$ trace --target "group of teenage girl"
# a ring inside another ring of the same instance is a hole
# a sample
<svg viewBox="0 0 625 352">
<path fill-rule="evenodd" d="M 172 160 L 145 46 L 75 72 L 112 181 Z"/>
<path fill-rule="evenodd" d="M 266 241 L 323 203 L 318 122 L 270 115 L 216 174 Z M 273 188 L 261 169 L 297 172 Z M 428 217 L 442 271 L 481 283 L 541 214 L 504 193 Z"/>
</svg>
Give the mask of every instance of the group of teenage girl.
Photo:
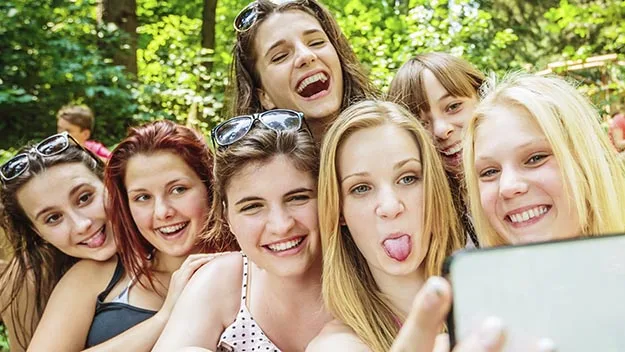
<svg viewBox="0 0 625 352">
<path fill-rule="evenodd" d="M 152 351 L 449 351 L 444 322 L 451 305 L 451 287 L 440 275 L 445 257 L 467 246 L 486 247 L 624 232 L 625 187 L 625 169 L 600 125 L 596 109 L 568 83 L 559 78 L 514 73 L 500 80 L 486 77 L 464 60 L 442 53 L 419 54 L 398 70 L 385 99 L 380 99 L 331 13 L 315 0 L 273 1 L 256 0 L 241 11 L 235 22 L 237 39 L 233 54 L 231 115 L 207 136 L 166 120 L 131 128 L 126 138 L 114 149 L 106 166 L 65 132 L 28 146 L 0 167 L 2 223 L 12 255 L 0 277 L 0 314 L 8 330 L 12 351 Z M 454 347 L 454 351 L 499 351 L 505 341 L 504 322 L 493 316 L 478 325 L 472 335 Z"/>
</svg>

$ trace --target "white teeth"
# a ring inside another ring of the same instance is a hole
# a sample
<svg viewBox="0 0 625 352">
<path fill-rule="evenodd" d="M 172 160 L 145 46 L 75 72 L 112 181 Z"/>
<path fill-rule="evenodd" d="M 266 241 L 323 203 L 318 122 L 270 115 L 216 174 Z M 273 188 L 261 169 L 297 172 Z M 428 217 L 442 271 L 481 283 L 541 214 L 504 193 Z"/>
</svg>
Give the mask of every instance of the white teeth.
<svg viewBox="0 0 625 352">
<path fill-rule="evenodd" d="M 267 245 L 267 247 L 271 250 L 276 252 L 279 251 L 284 251 L 295 247 L 299 245 L 304 239 L 303 236 L 302 238 L 276 244 Z"/>
<path fill-rule="evenodd" d="M 462 145 L 461 143 L 457 143 L 454 147 L 453 145 L 452 147 L 442 151 L 442 153 L 449 156 L 454 154 L 462 150 Z"/>
<path fill-rule="evenodd" d="M 168 226 L 158 228 L 158 231 L 164 234 L 170 234 L 178 231 L 183 228 L 187 226 L 188 222 L 187 222 L 176 225 Z"/>
<path fill-rule="evenodd" d="M 297 89 L 298 93 L 300 93 L 309 85 L 315 82 L 319 81 L 324 82 L 328 79 L 325 73 L 321 72 L 307 78 L 302 81 Z"/>
<path fill-rule="evenodd" d="M 522 213 L 514 214 L 508 216 L 512 223 L 518 223 L 523 222 L 541 215 L 547 212 L 548 208 L 545 206 L 538 206 L 540 207 L 533 208 L 523 212 Z"/>
</svg>

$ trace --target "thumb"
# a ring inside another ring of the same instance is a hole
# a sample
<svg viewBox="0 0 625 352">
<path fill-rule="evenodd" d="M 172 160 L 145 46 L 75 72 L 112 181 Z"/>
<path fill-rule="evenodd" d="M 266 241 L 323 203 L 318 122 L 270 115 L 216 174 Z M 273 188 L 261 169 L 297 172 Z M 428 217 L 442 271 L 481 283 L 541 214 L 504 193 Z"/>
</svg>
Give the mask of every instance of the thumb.
<svg viewBox="0 0 625 352">
<path fill-rule="evenodd" d="M 436 338 L 440 331 L 446 316 L 450 309 L 451 305 L 451 288 L 447 281 L 440 277 L 430 277 L 414 299 L 412 308 L 390 351 L 393 352 L 414 351 L 419 352 L 432 352 L 435 344 Z"/>
</svg>

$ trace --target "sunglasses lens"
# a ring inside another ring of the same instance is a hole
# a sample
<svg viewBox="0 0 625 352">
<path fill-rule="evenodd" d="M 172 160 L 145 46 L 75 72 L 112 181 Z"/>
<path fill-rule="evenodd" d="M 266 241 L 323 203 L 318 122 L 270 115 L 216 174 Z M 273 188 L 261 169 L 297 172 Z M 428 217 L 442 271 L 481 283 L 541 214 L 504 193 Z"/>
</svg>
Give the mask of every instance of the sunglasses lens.
<svg viewBox="0 0 625 352">
<path fill-rule="evenodd" d="M 263 113 L 260 117 L 261 122 L 266 126 L 272 129 L 277 131 L 288 130 L 298 130 L 301 126 L 301 118 L 296 112 L 292 111 L 270 111 Z"/>
<path fill-rule="evenodd" d="M 235 29 L 242 32 L 247 31 L 255 22 L 257 18 L 257 12 L 254 3 L 244 9 L 239 13 L 235 19 L 234 23 Z"/>
<path fill-rule="evenodd" d="M 18 176 L 23 173 L 26 168 L 27 168 L 29 163 L 28 156 L 24 154 L 21 154 L 11 159 L 7 162 L 0 168 L 0 172 L 7 180 L 12 179 Z"/>
<path fill-rule="evenodd" d="M 230 145 L 245 136 L 251 127 L 253 120 L 251 116 L 241 116 L 243 117 L 234 118 L 217 127 L 214 132 L 214 137 L 218 144 L 222 146 Z"/>
<path fill-rule="evenodd" d="M 65 135 L 58 135 L 52 136 L 39 143 L 36 148 L 39 153 L 45 156 L 49 156 L 57 154 L 61 152 L 67 148 L 69 144 L 69 138 Z"/>
</svg>

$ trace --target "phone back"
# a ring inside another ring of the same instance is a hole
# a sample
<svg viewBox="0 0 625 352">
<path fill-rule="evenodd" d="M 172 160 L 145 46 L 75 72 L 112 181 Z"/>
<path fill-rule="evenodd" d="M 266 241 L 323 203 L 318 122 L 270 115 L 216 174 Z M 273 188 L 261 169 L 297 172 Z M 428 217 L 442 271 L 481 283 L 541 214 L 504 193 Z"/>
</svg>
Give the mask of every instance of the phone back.
<svg viewBox="0 0 625 352">
<path fill-rule="evenodd" d="M 599 351 L 604 352 L 625 351 L 625 234 L 518 246 L 502 247 L 462 252 L 452 255 L 446 263 L 445 272 L 453 287 L 453 307 L 448 320 L 452 342 L 461 341 L 488 316 L 496 316 L 502 319 L 506 328 L 507 336 L 504 351 L 533 351 L 539 338 L 547 337 L 554 341 L 559 351 Z"/>
</svg>

